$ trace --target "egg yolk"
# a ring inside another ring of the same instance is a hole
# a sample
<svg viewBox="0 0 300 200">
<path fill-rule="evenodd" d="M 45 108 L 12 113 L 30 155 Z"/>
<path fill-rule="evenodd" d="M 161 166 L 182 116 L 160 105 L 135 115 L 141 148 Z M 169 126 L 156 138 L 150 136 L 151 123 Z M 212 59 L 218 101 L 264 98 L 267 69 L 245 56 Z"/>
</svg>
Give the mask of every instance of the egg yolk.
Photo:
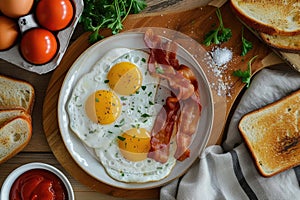
<svg viewBox="0 0 300 200">
<path fill-rule="evenodd" d="M 108 73 L 107 77 L 110 88 L 120 95 L 128 95 L 133 94 L 141 87 L 142 81 L 142 75 L 140 71 L 137 66 L 129 62 L 120 62 L 112 67 Z"/>
<path fill-rule="evenodd" d="M 134 161 L 134 162 L 143 160 L 147 158 L 147 155 L 150 149 L 150 135 L 146 129 L 142 128 L 136 129 L 138 128 L 133 128 L 125 132 L 120 136 L 118 136 L 118 144 L 120 151 L 122 154 L 127 160 Z"/>
<path fill-rule="evenodd" d="M 113 123 L 119 116 L 121 112 L 121 104 L 119 99 L 113 92 L 105 90 L 99 90 L 89 96 L 86 102 L 85 107 L 86 112 L 88 116 L 93 122 L 98 123 L 103 125 Z"/>
</svg>

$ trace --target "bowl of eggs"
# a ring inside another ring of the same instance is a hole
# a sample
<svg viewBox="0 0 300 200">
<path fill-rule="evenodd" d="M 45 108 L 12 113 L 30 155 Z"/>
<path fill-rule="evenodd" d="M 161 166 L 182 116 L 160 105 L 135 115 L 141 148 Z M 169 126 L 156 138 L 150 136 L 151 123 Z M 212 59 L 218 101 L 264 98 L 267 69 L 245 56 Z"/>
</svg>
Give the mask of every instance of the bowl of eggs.
<svg viewBox="0 0 300 200">
<path fill-rule="evenodd" d="M 74 160 L 83 170 L 96 179 L 111 186 L 127 189 L 141 189 L 159 187 L 184 174 L 194 162 L 204 148 L 210 136 L 213 118 L 213 103 L 212 96 L 208 81 L 202 68 L 196 58 L 201 56 L 204 51 L 199 44 L 187 36 L 172 30 L 161 28 L 144 28 L 121 33 L 102 40 L 88 48 L 73 64 L 66 76 L 61 89 L 58 102 L 58 122 L 61 135 L 67 149 Z M 162 64 L 166 59 L 178 66 L 178 70 L 169 65 Z M 151 44 L 159 44 L 161 49 L 157 50 L 151 49 Z M 199 50 L 195 54 L 186 50 L 190 48 Z M 183 45 L 175 39 L 184 40 L 189 43 Z M 158 67 L 156 59 L 162 59 Z M 153 31 L 153 39 L 149 33 L 149 30 Z M 145 42 L 149 39 L 149 43 Z"/>
<path fill-rule="evenodd" d="M 43 74 L 55 69 L 61 60 L 65 52 L 72 34 L 78 22 L 80 16 L 83 10 L 83 0 L 41 0 L 37 1 L 31 0 L 2 0 L 0 3 L 0 58 L 1 58 L 19 67 L 39 74 Z"/>
<path fill-rule="evenodd" d="M 66 176 L 58 169 L 48 164 L 44 163 L 35 162 L 23 165 L 17 168 L 8 175 L 3 184 L 1 190 L 1 200 L 18 199 L 48 199 L 67 200 L 65 199 L 71 200 L 75 199 L 73 190 L 72 186 Z"/>
</svg>

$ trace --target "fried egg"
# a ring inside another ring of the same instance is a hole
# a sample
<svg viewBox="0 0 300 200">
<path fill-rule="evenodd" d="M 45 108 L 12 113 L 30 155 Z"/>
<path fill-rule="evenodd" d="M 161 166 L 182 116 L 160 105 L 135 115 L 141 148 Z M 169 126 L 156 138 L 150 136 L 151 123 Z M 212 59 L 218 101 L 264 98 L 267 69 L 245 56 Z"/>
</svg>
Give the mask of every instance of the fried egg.
<svg viewBox="0 0 300 200">
<path fill-rule="evenodd" d="M 130 129 L 132 130 L 128 131 L 133 133 L 133 135 L 129 135 L 132 133 L 123 133 L 123 136 L 117 137 L 116 139 L 111 141 L 108 148 L 104 149 L 95 149 L 96 155 L 99 157 L 102 164 L 105 168 L 108 174 L 113 178 L 120 181 L 125 182 L 133 182 L 140 183 L 152 181 L 156 181 L 160 180 L 169 175 L 169 174 L 176 163 L 176 160 L 173 155 L 174 155 L 176 148 L 176 143 L 171 141 L 170 148 L 170 155 L 168 161 L 165 163 L 161 163 L 147 157 L 147 153 L 146 152 L 150 146 L 150 139 L 141 134 L 139 130 Z M 125 134 L 128 136 L 124 136 Z"/>
<path fill-rule="evenodd" d="M 159 80 L 151 76 L 147 71 L 147 62 L 149 55 L 145 51 L 122 48 L 118 48 L 112 50 L 106 54 L 98 61 L 90 72 L 86 74 L 78 81 L 73 90 L 67 107 L 67 111 L 69 115 L 70 123 L 70 127 L 75 134 L 89 147 L 96 148 L 106 146 L 119 134 L 133 127 L 143 127 L 150 131 L 154 123 L 156 112 L 154 105 L 154 100 Z"/>
<path fill-rule="evenodd" d="M 147 157 L 150 147 L 150 134 L 157 115 L 166 98 L 170 94 L 162 89 L 159 78 L 151 76 L 147 69 L 147 64 L 149 55 L 146 51 L 124 48 L 116 48 L 106 53 L 93 67 L 91 71 L 83 76 L 76 84 L 68 101 L 67 110 L 69 116 L 71 129 L 83 142 L 87 146 L 93 149 L 97 158 L 104 167 L 109 175 L 114 179 L 125 182 L 143 182 L 159 180 L 168 175 L 176 162 L 172 152 L 168 161 L 163 164 Z M 173 150 L 175 149 L 174 145 L 171 145 Z"/>
</svg>

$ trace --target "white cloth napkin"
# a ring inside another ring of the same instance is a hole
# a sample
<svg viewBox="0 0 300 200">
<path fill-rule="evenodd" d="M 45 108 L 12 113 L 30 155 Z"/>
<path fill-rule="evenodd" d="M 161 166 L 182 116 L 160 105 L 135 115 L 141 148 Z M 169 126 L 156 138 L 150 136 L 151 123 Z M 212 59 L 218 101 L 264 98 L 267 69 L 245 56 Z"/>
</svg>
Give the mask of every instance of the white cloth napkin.
<svg viewBox="0 0 300 200">
<path fill-rule="evenodd" d="M 240 119 L 244 114 L 277 100 L 291 92 L 300 89 L 300 73 L 290 70 L 280 70 L 289 68 L 285 66 L 281 66 L 281 68 L 264 69 L 253 78 L 251 85 L 245 92 L 238 105 L 231 119 L 226 138 L 222 146 L 215 145 L 206 148 L 199 158 L 185 175 L 165 186 L 161 188 L 160 197 L 161 200 L 221 200 L 225 199 L 232 200 L 254 199 L 287 200 L 295 200 L 300 199 L 300 166 L 294 168 L 268 178 L 263 177 L 259 174 L 238 130 L 237 125 Z"/>
</svg>

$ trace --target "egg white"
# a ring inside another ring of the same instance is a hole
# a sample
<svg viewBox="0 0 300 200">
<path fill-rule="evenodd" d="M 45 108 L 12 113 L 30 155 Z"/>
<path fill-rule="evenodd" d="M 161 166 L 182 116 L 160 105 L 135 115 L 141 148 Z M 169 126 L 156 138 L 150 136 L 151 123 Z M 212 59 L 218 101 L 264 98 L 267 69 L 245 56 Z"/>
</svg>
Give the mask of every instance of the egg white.
<svg viewBox="0 0 300 200">
<path fill-rule="evenodd" d="M 101 148 L 95 149 L 97 157 L 99 157 L 102 164 L 105 168 L 107 173 L 113 178 L 120 181 L 124 182 L 128 182 L 133 183 L 131 182 L 141 183 L 160 180 L 169 175 L 169 174 L 176 163 L 176 160 L 173 155 L 174 155 L 176 148 L 176 143 L 171 141 L 170 148 L 170 155 L 167 162 L 163 163 L 158 162 L 151 158 L 147 158 L 144 160 L 135 162 L 125 159 L 122 155 L 118 147 L 116 139 L 111 141 L 106 149 Z"/>
<path fill-rule="evenodd" d="M 145 128 L 150 132 L 154 124 L 157 113 L 157 109 L 152 104 L 155 100 L 155 96 L 159 79 L 151 76 L 147 70 L 147 65 L 149 54 L 143 51 L 125 48 L 116 48 L 106 53 L 95 65 L 90 72 L 86 74 L 78 81 L 73 90 L 67 105 L 67 111 L 69 116 L 71 129 L 88 147 L 95 148 L 107 148 L 111 141 L 123 132 L 133 127 L 138 127 Z M 85 103 L 88 97 L 97 90 L 111 90 L 106 82 L 107 78 L 107 73 L 113 65 L 120 62 L 130 62 L 138 66 L 143 76 L 142 86 L 135 94 L 128 96 L 119 96 L 122 106 L 122 112 L 116 121 L 110 124 L 105 125 L 101 125 L 90 120 L 85 111 Z M 143 117 L 145 113 L 150 117 Z"/>
<path fill-rule="evenodd" d="M 119 181 L 128 182 L 140 182 L 138 183 L 160 180 L 168 175 L 175 165 L 176 160 L 173 156 L 176 146 L 174 141 L 170 146 L 170 156 L 167 162 L 163 164 L 150 158 L 140 161 L 135 162 L 125 159 L 121 153 L 117 143 L 118 137 L 124 132 L 132 128 L 145 128 L 150 133 L 155 122 L 156 117 L 167 96 L 171 95 L 168 89 L 162 83 L 157 77 L 152 77 L 147 70 L 147 66 L 149 54 L 143 51 L 125 48 L 116 48 L 106 53 L 93 67 L 91 71 L 83 76 L 76 84 L 73 90 L 67 105 L 67 111 L 69 116 L 71 129 L 83 142 L 86 146 L 92 148 L 95 156 L 104 167 L 107 173 L 113 178 Z M 108 73 L 112 66 L 120 62 L 130 62 L 138 66 L 143 76 L 142 86 L 135 94 L 127 96 L 123 96 L 116 94 L 120 99 L 122 106 L 122 112 L 116 121 L 110 124 L 105 125 L 101 125 L 92 121 L 86 114 L 85 105 L 87 98 L 97 90 L 104 90 L 113 91 L 106 82 Z"/>
</svg>

